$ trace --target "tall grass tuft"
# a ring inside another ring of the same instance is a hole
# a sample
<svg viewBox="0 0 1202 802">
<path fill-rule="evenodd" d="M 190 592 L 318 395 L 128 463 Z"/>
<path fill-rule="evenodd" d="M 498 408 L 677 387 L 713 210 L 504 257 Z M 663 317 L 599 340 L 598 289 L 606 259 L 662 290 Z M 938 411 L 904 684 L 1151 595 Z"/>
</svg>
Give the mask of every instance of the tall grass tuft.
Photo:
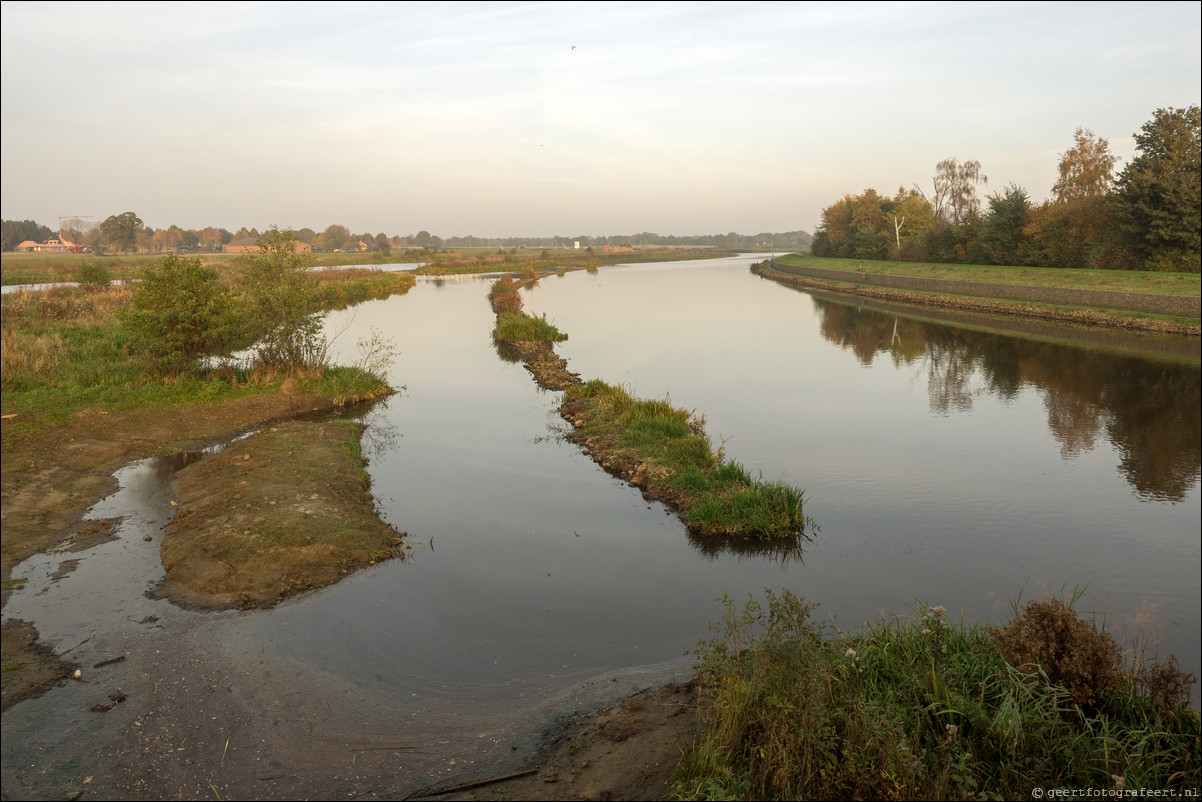
<svg viewBox="0 0 1202 802">
<path fill-rule="evenodd" d="M 499 316 L 503 313 L 517 314 L 521 311 L 523 304 L 516 284 L 510 276 L 506 275 L 502 277 L 491 286 L 488 298 L 495 314 Z"/>
<path fill-rule="evenodd" d="M 527 341 L 539 341 L 556 342 L 566 340 L 568 336 L 561 332 L 543 316 L 536 317 L 523 313 L 514 313 L 504 312 L 499 315 L 492 336 L 497 342 L 508 343 Z"/>
</svg>

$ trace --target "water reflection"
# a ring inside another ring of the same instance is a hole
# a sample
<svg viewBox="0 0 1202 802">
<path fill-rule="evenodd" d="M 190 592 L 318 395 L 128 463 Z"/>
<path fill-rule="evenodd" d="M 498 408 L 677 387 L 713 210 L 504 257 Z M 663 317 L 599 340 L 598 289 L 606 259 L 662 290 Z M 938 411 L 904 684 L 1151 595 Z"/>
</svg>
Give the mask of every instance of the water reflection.
<svg viewBox="0 0 1202 802">
<path fill-rule="evenodd" d="M 782 568 L 792 563 L 804 565 L 803 553 L 805 544 L 811 543 L 812 538 L 804 534 L 800 534 L 792 538 L 775 541 L 738 540 L 726 538 L 702 537 L 689 532 L 688 539 L 691 546 L 702 556 L 712 561 L 717 561 L 725 557 L 733 556 L 737 559 L 751 559 L 776 563 Z"/>
<path fill-rule="evenodd" d="M 1003 400 L 1014 399 L 1025 385 L 1036 389 L 1044 401 L 1049 429 L 1064 459 L 1074 459 L 1093 449 L 1099 437 L 1105 436 L 1120 454 L 1120 470 L 1141 498 L 1179 501 L 1197 484 L 1202 458 L 1202 420 L 1194 413 L 1202 402 L 1202 384 L 1198 367 L 1079 349 L 1066 359 L 1064 345 L 950 326 L 813 297 L 822 336 L 852 353 L 867 368 L 880 355 L 887 355 L 896 366 L 913 366 L 926 378 L 930 410 L 943 415 L 971 410 L 976 399 L 985 393 Z"/>
</svg>

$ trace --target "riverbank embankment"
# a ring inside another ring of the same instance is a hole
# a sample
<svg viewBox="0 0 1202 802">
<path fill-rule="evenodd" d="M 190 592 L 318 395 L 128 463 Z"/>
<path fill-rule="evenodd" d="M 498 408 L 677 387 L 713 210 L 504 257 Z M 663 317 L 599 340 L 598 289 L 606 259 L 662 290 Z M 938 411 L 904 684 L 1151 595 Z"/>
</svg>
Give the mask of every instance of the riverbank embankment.
<svg viewBox="0 0 1202 802">
<path fill-rule="evenodd" d="M 892 302 L 975 313 L 1016 317 L 1076 325 L 1192 336 L 1202 335 L 1202 325 L 1177 318 L 1199 317 L 1202 311 L 1199 297 L 1046 286 L 1016 285 L 841 270 L 770 260 L 752 267 L 755 273 L 767 279 L 794 286 L 815 288 Z"/>
</svg>

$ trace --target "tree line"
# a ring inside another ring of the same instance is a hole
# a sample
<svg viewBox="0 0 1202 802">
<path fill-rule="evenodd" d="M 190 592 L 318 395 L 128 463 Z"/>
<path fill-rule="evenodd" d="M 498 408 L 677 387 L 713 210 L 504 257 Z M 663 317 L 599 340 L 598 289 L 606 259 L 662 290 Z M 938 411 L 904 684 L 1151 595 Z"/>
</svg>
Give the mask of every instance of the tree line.
<svg viewBox="0 0 1202 802">
<path fill-rule="evenodd" d="M 1011 183 L 1004 190 L 987 195 L 983 207 L 977 191 L 989 182 L 979 161 L 950 158 L 937 164 L 930 195 L 920 187 L 900 188 L 893 197 L 883 196 L 870 188 L 857 195 L 847 195 L 824 210 L 810 250 L 814 255 L 864 259 L 1107 269 L 1134 269 L 1199 272 L 1202 264 L 1202 155 L 1199 107 L 1159 109 L 1135 136 L 1137 155 L 1116 175 L 1117 158 L 1110 153 L 1108 142 L 1082 127 L 1076 130 L 1072 147 L 1060 155 L 1058 177 L 1047 200 L 1035 205 L 1026 189 Z"/>
<path fill-rule="evenodd" d="M 225 245 L 244 240 L 252 244 L 269 231 L 243 227 L 231 233 L 228 229 L 210 226 L 200 229 L 184 229 L 176 225 L 156 229 L 146 225 L 134 211 L 110 216 L 100 223 L 89 223 L 76 218 L 64 218 L 58 232 L 32 220 L 3 220 L 2 245 L 4 251 L 13 251 L 24 241 L 44 242 L 51 238 L 61 238 L 99 253 L 111 252 L 128 253 L 217 252 Z M 303 228 L 292 232 L 296 242 L 306 243 L 316 250 L 335 251 L 363 250 L 388 251 L 392 248 L 413 247 L 433 247 L 442 242 L 425 231 L 406 237 L 367 233 L 355 234 L 346 226 L 334 223 L 320 233 L 310 228 Z"/>
<path fill-rule="evenodd" d="M 352 232 L 346 225 L 334 224 L 319 232 L 307 227 L 292 231 L 295 241 L 308 244 L 316 251 L 377 251 L 387 253 L 394 249 L 411 248 L 426 249 L 496 247 L 510 248 L 525 247 L 542 249 L 572 247 L 578 242 L 581 248 L 611 246 L 646 247 L 714 247 L 732 250 L 770 248 L 804 250 L 810 246 L 811 235 L 804 231 L 745 235 L 734 232 L 708 235 L 668 236 L 645 232 L 629 235 L 593 236 L 589 235 L 540 237 L 481 237 L 470 235 L 443 238 L 424 230 L 406 236 Z M 3 251 L 13 251 L 24 241 L 44 242 L 49 239 L 59 237 L 99 253 L 113 252 L 168 253 L 214 252 L 233 242 L 255 241 L 264 233 L 255 228 L 243 227 L 234 232 L 222 228 L 184 229 L 175 225 L 157 229 L 145 225 L 139 216 L 131 211 L 109 217 L 97 224 L 87 224 L 77 218 L 64 218 L 59 233 L 32 220 L 3 220 Z"/>
</svg>

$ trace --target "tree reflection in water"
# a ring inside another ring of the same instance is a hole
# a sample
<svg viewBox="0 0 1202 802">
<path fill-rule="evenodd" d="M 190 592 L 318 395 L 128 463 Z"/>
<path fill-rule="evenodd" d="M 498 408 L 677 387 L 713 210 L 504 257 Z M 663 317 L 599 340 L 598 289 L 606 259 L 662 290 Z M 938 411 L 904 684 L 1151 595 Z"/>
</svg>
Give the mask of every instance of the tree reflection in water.
<svg viewBox="0 0 1202 802">
<path fill-rule="evenodd" d="M 941 414 L 971 410 L 974 398 L 984 393 L 1011 400 L 1024 387 L 1033 387 L 1041 394 L 1048 414 L 1048 426 L 1065 459 L 1073 459 L 1092 449 L 1100 436 L 1105 436 L 1121 455 L 1119 467 L 1129 483 L 1142 498 L 1173 501 L 1181 500 L 1196 482 L 1202 462 L 1202 418 L 1199 414 L 1202 391 L 1199 364 L 1154 360 L 903 317 L 896 314 L 814 297 L 823 337 L 849 351 L 866 367 L 880 355 L 888 355 L 897 366 L 912 365 L 925 370 L 931 411 Z"/>
</svg>

